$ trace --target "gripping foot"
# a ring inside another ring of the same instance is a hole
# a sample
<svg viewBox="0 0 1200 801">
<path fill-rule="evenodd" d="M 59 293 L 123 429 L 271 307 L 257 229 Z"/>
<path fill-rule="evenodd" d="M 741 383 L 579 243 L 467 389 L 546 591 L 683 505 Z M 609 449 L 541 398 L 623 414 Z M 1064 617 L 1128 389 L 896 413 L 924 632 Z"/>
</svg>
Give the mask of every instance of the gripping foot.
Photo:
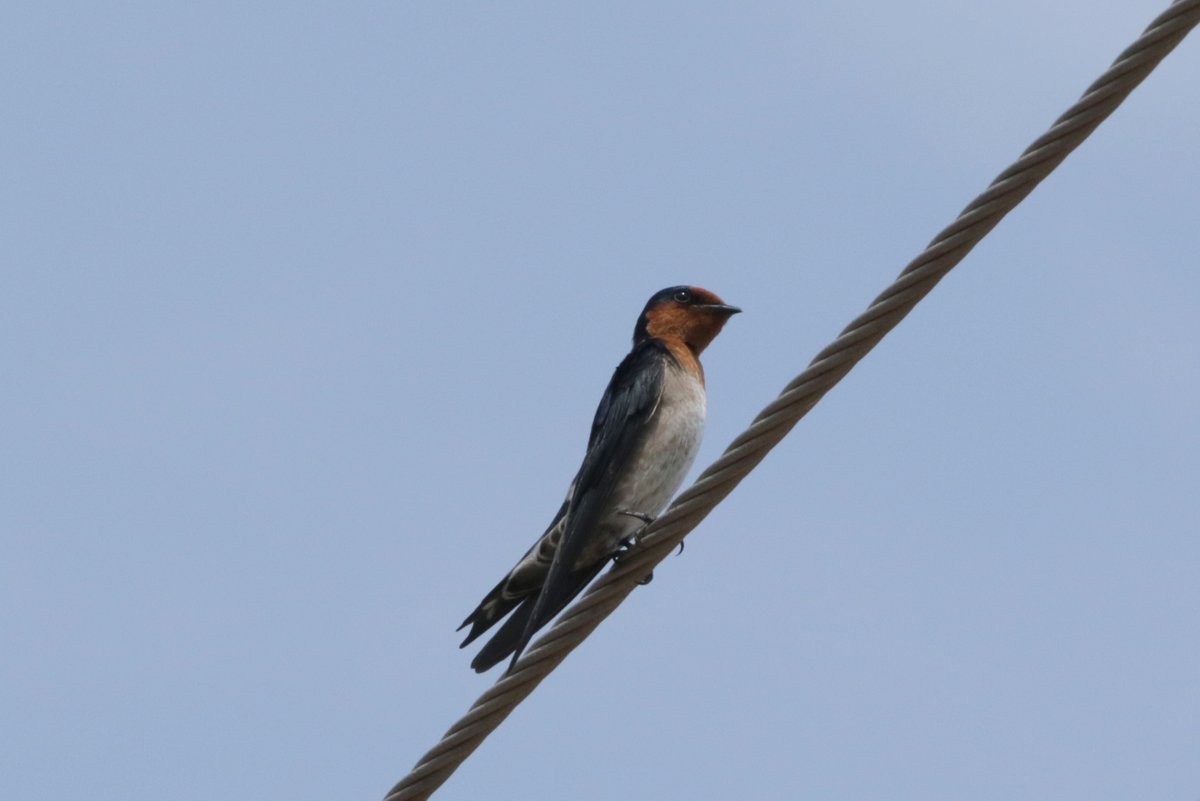
<svg viewBox="0 0 1200 801">
<path fill-rule="evenodd" d="M 638 546 L 640 537 L 645 528 L 653 522 L 655 518 L 650 515 L 635 511 L 622 509 L 617 511 L 617 514 L 635 518 L 644 524 L 622 541 L 613 557 L 614 564 L 621 564 Z M 653 579 L 652 571 L 637 583 L 642 586 L 648 585 Z"/>
</svg>

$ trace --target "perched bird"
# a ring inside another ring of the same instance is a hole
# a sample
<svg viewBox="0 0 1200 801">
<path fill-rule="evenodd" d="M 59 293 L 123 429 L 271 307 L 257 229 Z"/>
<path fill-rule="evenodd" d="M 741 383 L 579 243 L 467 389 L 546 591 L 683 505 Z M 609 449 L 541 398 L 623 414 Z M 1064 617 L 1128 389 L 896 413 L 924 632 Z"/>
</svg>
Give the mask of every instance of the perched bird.
<svg viewBox="0 0 1200 801">
<path fill-rule="evenodd" d="M 732 315 L 740 311 L 705 289 L 678 285 L 652 295 L 636 323 L 632 349 L 616 369 L 596 411 L 584 460 L 553 520 L 544 533 L 458 628 L 472 627 L 460 648 L 464 647 L 516 609 L 470 663 L 475 672 L 484 672 L 511 655 L 514 663 L 535 633 L 565 607 L 620 550 L 631 545 L 636 532 L 660 512 L 678 489 L 698 452 L 706 414 L 704 375 L 698 357 Z"/>
</svg>

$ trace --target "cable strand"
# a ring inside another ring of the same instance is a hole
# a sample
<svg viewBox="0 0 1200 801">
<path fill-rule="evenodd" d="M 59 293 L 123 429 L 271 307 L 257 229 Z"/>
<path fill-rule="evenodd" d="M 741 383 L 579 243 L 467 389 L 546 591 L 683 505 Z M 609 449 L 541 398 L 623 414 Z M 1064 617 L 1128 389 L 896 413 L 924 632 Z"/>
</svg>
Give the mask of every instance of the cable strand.
<svg viewBox="0 0 1200 801">
<path fill-rule="evenodd" d="M 474 705 L 387 795 L 384 801 L 417 801 L 428 798 L 541 681 L 611 613 L 651 570 L 731 492 L 816 403 L 894 328 L 985 236 L 1116 109 L 1132 91 L 1200 21 L 1200 0 L 1177 0 L 1150 25 L 1052 126 L 1040 136 L 906 266 L 897 279 L 788 385 L 669 508 L 644 531 L 639 547 L 593 583 Z"/>
</svg>

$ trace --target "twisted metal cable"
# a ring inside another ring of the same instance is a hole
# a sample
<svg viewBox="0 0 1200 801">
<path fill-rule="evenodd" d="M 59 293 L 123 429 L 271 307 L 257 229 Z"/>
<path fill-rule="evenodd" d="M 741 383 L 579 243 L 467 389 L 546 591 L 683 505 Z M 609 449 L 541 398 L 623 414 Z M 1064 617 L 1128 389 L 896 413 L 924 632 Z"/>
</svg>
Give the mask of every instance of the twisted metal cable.
<svg viewBox="0 0 1200 801">
<path fill-rule="evenodd" d="M 831 388 L 847 374 L 989 231 L 1075 149 L 1200 21 L 1200 0 L 1175 0 L 1072 106 L 914 259 L 882 294 L 808 365 L 699 478 L 644 533 L 638 548 L 590 587 L 473 706 L 388 794 L 384 801 L 415 801 L 428 798 L 533 689 L 631 593 L 641 579 L 671 552 Z"/>
</svg>

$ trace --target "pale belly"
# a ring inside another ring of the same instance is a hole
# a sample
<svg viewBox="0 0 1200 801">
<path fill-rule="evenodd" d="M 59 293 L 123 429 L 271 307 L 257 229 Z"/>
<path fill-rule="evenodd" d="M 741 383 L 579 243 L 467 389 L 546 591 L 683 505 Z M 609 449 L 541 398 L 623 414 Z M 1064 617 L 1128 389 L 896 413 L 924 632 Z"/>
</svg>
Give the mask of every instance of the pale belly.
<svg viewBox="0 0 1200 801">
<path fill-rule="evenodd" d="M 635 516 L 617 514 L 622 510 L 653 517 L 659 514 L 679 489 L 697 455 L 703 434 L 706 412 L 705 388 L 697 379 L 679 370 L 668 368 L 662 398 L 649 423 L 651 427 L 638 451 L 633 454 L 625 479 L 617 487 L 610 507 L 612 511 L 601 521 L 599 536 L 592 538 L 593 547 L 584 549 L 589 553 L 580 555 L 580 563 L 587 563 L 603 558 L 615 551 L 620 544 L 645 524 Z"/>
</svg>

